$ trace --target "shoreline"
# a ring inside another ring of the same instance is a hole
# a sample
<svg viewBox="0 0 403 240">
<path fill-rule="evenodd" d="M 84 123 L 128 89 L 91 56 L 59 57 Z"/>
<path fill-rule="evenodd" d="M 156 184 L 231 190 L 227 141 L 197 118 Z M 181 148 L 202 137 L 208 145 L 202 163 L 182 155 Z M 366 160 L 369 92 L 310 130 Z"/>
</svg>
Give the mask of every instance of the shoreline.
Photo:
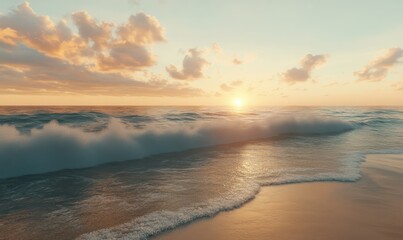
<svg viewBox="0 0 403 240">
<path fill-rule="evenodd" d="M 239 208 L 230 211 L 222 212 L 211 218 L 204 218 L 160 234 L 151 238 L 160 240 L 187 239 L 309 239 L 403 239 L 403 205 L 399 203 L 403 197 L 403 189 L 399 186 L 403 179 L 403 154 L 369 154 L 360 167 L 362 178 L 356 182 L 315 182 L 262 187 L 256 197 Z"/>
</svg>

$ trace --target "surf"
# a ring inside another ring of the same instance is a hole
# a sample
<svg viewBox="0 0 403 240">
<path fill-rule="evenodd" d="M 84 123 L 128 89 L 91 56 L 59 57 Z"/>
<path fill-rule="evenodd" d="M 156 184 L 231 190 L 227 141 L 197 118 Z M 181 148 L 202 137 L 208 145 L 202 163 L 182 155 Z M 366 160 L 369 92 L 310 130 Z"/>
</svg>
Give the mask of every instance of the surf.
<svg viewBox="0 0 403 240">
<path fill-rule="evenodd" d="M 33 129 L 27 134 L 21 133 L 15 126 L 5 125 L 0 125 L 0 135 L 5 137 L 0 138 L 0 178 L 7 178 L 31 174 L 38 174 L 67 169 L 85 168 L 113 162 L 138 159 L 157 154 L 182 151 L 192 149 L 273 137 L 285 135 L 310 135 L 337 134 L 355 129 L 354 124 L 334 118 L 289 116 L 272 116 L 258 121 L 249 122 L 238 120 L 223 120 L 212 122 L 197 122 L 193 124 L 163 127 L 150 124 L 141 129 L 131 127 L 118 119 L 112 118 L 106 128 L 98 132 L 88 132 L 79 128 L 63 125 L 54 120 L 46 124 L 40 129 Z"/>
</svg>

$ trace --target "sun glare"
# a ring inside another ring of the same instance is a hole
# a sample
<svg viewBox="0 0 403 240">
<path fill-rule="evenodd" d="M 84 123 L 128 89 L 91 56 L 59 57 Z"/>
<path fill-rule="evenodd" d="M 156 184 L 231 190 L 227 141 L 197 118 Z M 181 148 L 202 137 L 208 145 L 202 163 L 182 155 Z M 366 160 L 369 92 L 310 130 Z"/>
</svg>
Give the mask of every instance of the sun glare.
<svg viewBox="0 0 403 240">
<path fill-rule="evenodd" d="M 243 106 L 244 105 L 244 101 L 240 98 L 235 98 L 233 102 L 234 106 L 239 107 Z"/>
</svg>

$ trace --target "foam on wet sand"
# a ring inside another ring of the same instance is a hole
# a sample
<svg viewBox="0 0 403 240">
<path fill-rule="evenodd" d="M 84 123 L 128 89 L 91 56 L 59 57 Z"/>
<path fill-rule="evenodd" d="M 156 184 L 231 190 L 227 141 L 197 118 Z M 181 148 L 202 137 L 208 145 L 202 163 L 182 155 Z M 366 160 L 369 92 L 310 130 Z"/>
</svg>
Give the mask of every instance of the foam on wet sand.
<svg viewBox="0 0 403 240">
<path fill-rule="evenodd" d="M 162 234 L 155 238 L 160 240 L 175 239 L 302 239 L 403 239 L 403 189 L 400 185 L 403 181 L 403 155 L 389 154 L 368 154 L 365 161 L 361 166 L 361 173 L 362 177 L 359 181 L 351 183 L 339 183 L 319 182 L 283 185 L 264 187 L 254 200 L 235 210 L 221 213 L 213 218 L 206 218 Z"/>
</svg>

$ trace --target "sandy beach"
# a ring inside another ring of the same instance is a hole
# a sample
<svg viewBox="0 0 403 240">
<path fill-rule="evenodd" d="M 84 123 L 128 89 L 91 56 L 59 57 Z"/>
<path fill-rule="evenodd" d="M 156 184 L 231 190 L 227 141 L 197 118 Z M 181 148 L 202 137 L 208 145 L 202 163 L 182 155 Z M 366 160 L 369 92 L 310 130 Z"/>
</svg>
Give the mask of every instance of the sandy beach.
<svg viewBox="0 0 403 240">
<path fill-rule="evenodd" d="M 359 181 L 351 183 L 328 182 L 306 183 L 264 187 L 255 199 L 237 209 L 227 212 L 223 212 L 212 218 L 203 219 L 162 234 L 154 238 L 159 240 L 202 239 L 403 239 L 403 190 L 402 186 L 403 178 L 403 155 L 384 154 L 386 155 L 368 155 L 365 162 L 361 166 L 361 173 L 362 177 Z"/>
</svg>

